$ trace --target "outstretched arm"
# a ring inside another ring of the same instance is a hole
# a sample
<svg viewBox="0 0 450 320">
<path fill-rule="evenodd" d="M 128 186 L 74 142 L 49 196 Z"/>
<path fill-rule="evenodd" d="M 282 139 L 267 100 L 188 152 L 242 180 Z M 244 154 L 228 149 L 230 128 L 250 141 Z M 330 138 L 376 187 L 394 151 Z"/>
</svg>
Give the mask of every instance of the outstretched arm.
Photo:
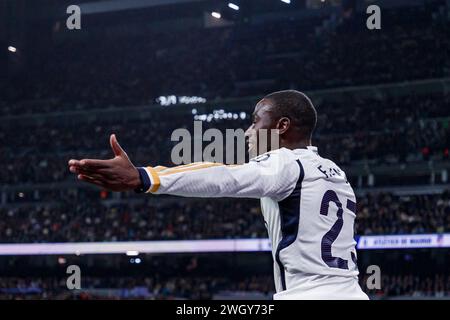
<svg viewBox="0 0 450 320">
<path fill-rule="evenodd" d="M 69 161 L 70 171 L 78 174 L 79 179 L 114 191 L 139 190 L 143 192 L 159 194 L 167 194 L 192 197 L 245 197 L 252 198 L 271 197 L 279 200 L 289 195 L 296 183 L 300 170 L 295 161 L 283 159 L 278 151 L 267 153 L 243 165 L 228 165 L 206 162 L 195 163 L 169 168 L 159 166 L 138 168 L 133 165 L 118 143 L 114 135 L 111 135 L 111 144 L 115 157 L 109 160 L 96 160 L 90 159 Z"/>
</svg>

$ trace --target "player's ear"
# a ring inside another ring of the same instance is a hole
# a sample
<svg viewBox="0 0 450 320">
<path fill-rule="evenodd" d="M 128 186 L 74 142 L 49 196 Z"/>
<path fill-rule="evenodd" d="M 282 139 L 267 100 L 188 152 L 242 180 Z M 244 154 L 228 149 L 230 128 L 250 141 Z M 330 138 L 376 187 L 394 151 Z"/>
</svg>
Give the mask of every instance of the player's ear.
<svg viewBox="0 0 450 320">
<path fill-rule="evenodd" d="M 289 118 L 285 117 L 283 117 L 279 119 L 277 124 L 276 129 L 278 129 L 278 131 L 280 135 L 287 131 L 289 128 L 291 123 Z"/>
</svg>

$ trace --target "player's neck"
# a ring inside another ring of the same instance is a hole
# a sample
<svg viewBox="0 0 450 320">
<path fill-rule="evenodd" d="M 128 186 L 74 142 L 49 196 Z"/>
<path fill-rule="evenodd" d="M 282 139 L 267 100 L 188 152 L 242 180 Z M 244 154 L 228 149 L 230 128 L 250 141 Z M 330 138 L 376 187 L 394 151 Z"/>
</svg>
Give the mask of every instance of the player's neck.
<svg viewBox="0 0 450 320">
<path fill-rule="evenodd" d="M 311 139 L 304 139 L 300 141 L 291 142 L 285 141 L 279 145 L 281 146 L 279 147 L 284 147 L 288 149 L 294 150 L 295 149 L 306 149 L 307 147 L 312 145 L 311 143 Z"/>
</svg>

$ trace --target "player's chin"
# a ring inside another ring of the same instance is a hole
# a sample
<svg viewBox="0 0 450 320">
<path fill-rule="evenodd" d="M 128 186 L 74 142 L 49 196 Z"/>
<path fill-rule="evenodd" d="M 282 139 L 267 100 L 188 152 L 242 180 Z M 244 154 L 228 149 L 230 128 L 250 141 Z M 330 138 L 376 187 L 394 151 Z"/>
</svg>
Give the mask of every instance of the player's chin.
<svg viewBox="0 0 450 320">
<path fill-rule="evenodd" d="M 248 147 L 248 153 L 250 158 L 252 158 L 258 156 L 256 146 L 255 146 L 251 144 L 249 144 Z"/>
</svg>

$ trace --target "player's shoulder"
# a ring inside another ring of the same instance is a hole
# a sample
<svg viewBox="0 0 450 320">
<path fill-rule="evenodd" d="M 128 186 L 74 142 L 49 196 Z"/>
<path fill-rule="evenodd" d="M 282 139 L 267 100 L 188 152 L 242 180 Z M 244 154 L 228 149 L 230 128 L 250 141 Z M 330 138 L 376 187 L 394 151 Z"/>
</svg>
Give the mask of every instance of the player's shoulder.
<svg viewBox="0 0 450 320">
<path fill-rule="evenodd" d="M 286 148 L 280 148 L 280 149 L 269 151 L 251 159 L 249 163 L 255 164 L 262 169 L 267 169 L 267 173 L 271 175 L 290 175 L 295 176 L 299 174 L 300 167 L 296 161 L 296 157 L 294 153 L 290 150 Z"/>
<path fill-rule="evenodd" d="M 345 172 L 332 160 L 321 156 L 317 147 L 313 146 L 308 146 L 307 148 L 291 150 L 294 155 L 302 165 L 305 171 L 314 172 L 318 170 L 321 171 L 322 168 L 326 168 L 326 170 L 332 170 L 332 171 L 336 170 L 339 172 Z"/>
<path fill-rule="evenodd" d="M 320 157 L 323 163 L 328 167 L 336 169 L 340 171 L 340 172 L 344 172 L 344 169 L 343 171 L 341 167 L 332 160 L 327 158 Z"/>
<path fill-rule="evenodd" d="M 307 161 L 303 161 L 305 167 L 307 168 L 306 171 L 309 172 L 312 179 L 316 179 L 318 177 L 329 179 L 331 178 L 339 180 L 339 176 L 343 178 L 347 181 L 346 174 L 344 170 L 337 164 L 333 160 L 320 156 L 318 153 L 316 156 L 307 158 Z"/>
<path fill-rule="evenodd" d="M 278 149 L 266 152 L 251 159 L 249 160 L 252 162 L 268 162 L 281 161 L 285 163 L 291 161 L 289 160 L 294 160 L 297 158 L 293 150 L 288 149 L 284 147 Z"/>
</svg>

